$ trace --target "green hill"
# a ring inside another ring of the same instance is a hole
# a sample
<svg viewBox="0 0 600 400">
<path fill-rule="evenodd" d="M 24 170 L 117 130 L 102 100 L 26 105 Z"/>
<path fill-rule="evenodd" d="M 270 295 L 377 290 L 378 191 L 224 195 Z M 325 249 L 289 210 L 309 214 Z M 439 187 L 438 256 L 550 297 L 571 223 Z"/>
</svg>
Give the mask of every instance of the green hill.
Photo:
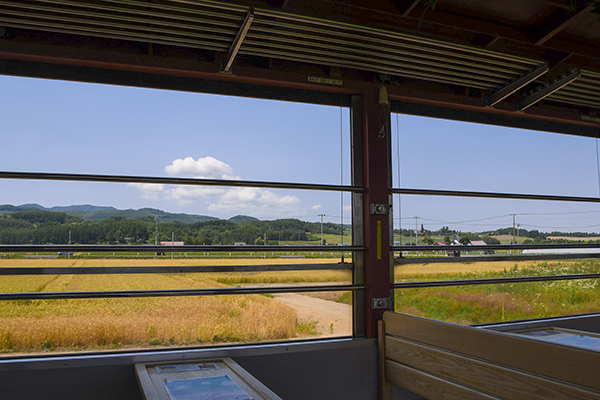
<svg viewBox="0 0 600 400">
<path fill-rule="evenodd" d="M 228 221 L 236 222 L 255 221 L 259 221 L 259 219 L 257 218 L 245 215 L 237 215 L 228 219 L 230 220 Z"/>
<path fill-rule="evenodd" d="M 148 217 L 153 218 L 158 215 L 161 222 L 172 222 L 177 221 L 187 223 L 201 222 L 219 219 L 210 216 L 180 213 L 169 213 L 161 210 L 149 208 L 144 208 L 136 210 L 131 209 L 125 210 L 119 210 L 113 207 L 103 207 L 86 204 L 85 205 L 60 206 L 48 208 L 35 204 L 26 204 L 18 206 L 10 205 L 0 205 L 0 214 L 11 214 L 15 212 L 40 210 L 56 212 L 63 212 L 73 216 L 79 217 L 85 220 L 98 221 L 115 217 L 119 217 L 131 219 L 139 219 Z"/>
</svg>

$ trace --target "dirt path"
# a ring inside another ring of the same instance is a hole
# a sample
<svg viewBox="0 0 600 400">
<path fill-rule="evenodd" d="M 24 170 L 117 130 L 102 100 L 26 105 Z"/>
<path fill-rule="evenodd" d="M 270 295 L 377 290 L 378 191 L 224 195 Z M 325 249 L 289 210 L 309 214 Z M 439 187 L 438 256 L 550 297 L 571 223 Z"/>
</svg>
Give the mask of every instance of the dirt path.
<svg viewBox="0 0 600 400">
<path fill-rule="evenodd" d="M 317 330 L 321 334 L 317 337 L 346 336 L 352 336 L 352 308 L 349 304 L 338 303 L 333 300 L 341 296 L 341 292 L 316 292 L 314 293 L 281 293 L 275 294 L 275 299 L 284 304 L 294 309 L 297 313 L 299 322 L 306 322 L 317 321 Z M 284 286 L 280 283 L 275 284 L 243 284 L 242 287 L 255 287 Z M 327 285 L 332 283 L 314 283 L 301 283 L 285 284 L 290 286 L 303 285 Z"/>
<path fill-rule="evenodd" d="M 282 303 L 296 310 L 299 321 L 304 322 L 317 321 L 317 330 L 320 334 L 319 337 L 337 336 L 348 336 L 352 335 L 352 310 L 350 305 L 335 302 L 305 295 L 292 293 L 275 294 L 275 298 Z"/>
</svg>

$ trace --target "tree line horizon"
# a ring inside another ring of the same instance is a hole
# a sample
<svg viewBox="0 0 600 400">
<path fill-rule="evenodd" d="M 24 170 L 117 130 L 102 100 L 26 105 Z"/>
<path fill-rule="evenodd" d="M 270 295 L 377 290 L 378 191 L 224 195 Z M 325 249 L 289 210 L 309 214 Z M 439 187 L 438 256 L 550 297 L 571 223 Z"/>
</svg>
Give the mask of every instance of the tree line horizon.
<svg viewBox="0 0 600 400">
<path fill-rule="evenodd" d="M 156 221 L 153 217 L 131 218 L 115 216 L 98 221 L 88 220 L 62 212 L 41 210 L 21 211 L 8 214 L 0 214 L 0 244 L 67 244 L 71 238 L 71 244 L 152 244 L 156 241 L 171 241 L 173 237 L 187 245 L 231 245 L 241 242 L 251 245 L 263 243 L 266 235 L 267 244 L 274 245 L 284 242 L 321 242 L 321 223 L 304 221 L 294 218 L 288 218 L 272 220 L 259 220 L 251 218 L 240 221 L 222 220 L 218 219 L 188 223 L 179 221 L 159 222 L 158 227 L 158 238 L 156 234 Z M 509 227 L 480 232 L 460 232 L 445 226 L 437 230 L 427 230 L 422 227 L 419 233 L 423 244 L 435 244 L 437 237 L 446 242 L 450 239 L 458 236 L 460 241 L 482 240 L 488 244 L 500 244 L 499 240 L 491 236 L 513 234 L 513 228 Z M 520 236 L 524 243 L 557 243 L 556 239 L 547 239 L 548 236 L 585 237 L 600 236 L 598 233 L 553 231 L 549 233 L 533 230 L 519 229 Z M 345 242 L 351 242 L 347 224 L 343 227 L 345 231 L 343 237 L 341 225 L 325 221 L 322 225 L 324 235 L 336 235 Z M 394 229 L 394 235 L 415 236 L 414 229 Z M 325 238 L 321 244 L 327 244 Z"/>
</svg>

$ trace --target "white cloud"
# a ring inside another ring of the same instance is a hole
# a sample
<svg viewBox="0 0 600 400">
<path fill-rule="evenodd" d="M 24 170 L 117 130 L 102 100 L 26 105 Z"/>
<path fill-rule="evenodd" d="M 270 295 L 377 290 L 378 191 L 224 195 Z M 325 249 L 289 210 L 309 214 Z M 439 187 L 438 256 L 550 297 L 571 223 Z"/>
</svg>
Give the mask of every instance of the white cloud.
<svg viewBox="0 0 600 400">
<path fill-rule="evenodd" d="M 166 192 L 166 198 L 178 201 L 180 205 L 184 202 L 189 205 L 189 201 L 196 199 L 226 194 L 228 189 L 219 187 L 204 187 L 182 186 L 177 186 L 170 189 Z"/>
<path fill-rule="evenodd" d="M 163 192 L 165 185 L 161 184 L 157 184 L 135 183 L 129 183 L 128 186 L 133 187 L 139 190 L 142 194 L 142 198 L 153 200 L 159 200 L 159 195 Z"/>
<path fill-rule="evenodd" d="M 129 184 L 141 192 L 143 198 L 154 200 L 161 199 L 175 201 L 180 205 L 189 205 L 203 199 L 209 211 L 215 213 L 243 213 L 256 216 L 270 216 L 290 215 L 299 212 L 300 198 L 290 195 L 280 195 L 268 190 L 256 188 L 237 188 L 194 186 L 170 186 L 151 184 Z M 195 160 L 191 157 L 174 160 L 172 164 L 165 167 L 165 172 L 171 176 L 190 177 L 208 179 L 242 179 L 234 175 L 233 170 L 228 164 L 209 156 Z M 322 207 L 319 205 L 312 208 L 316 209 Z"/>
<path fill-rule="evenodd" d="M 312 210 L 318 210 L 323 207 L 321 206 L 323 205 L 318 204 L 317 205 L 313 205 L 312 208 Z"/>
<path fill-rule="evenodd" d="M 237 213 L 242 212 L 256 216 L 270 216 L 274 214 L 288 214 L 292 212 L 297 212 L 297 207 L 301 200 L 295 196 L 286 195 L 282 196 L 267 190 L 252 188 L 235 188 L 227 191 L 227 193 L 220 197 L 217 202 L 212 203 L 208 206 L 208 210 L 214 212 L 222 212 Z"/>
<path fill-rule="evenodd" d="M 346 211 L 350 211 L 352 210 L 352 206 L 351 205 L 347 205 L 343 207 L 343 210 Z"/>
<path fill-rule="evenodd" d="M 212 157 L 209 156 L 195 160 L 191 157 L 187 157 L 183 159 L 175 159 L 172 164 L 165 167 L 165 172 L 171 176 L 176 176 L 200 178 L 207 179 L 239 179 L 239 177 L 233 175 L 233 170 L 229 165 Z"/>
</svg>

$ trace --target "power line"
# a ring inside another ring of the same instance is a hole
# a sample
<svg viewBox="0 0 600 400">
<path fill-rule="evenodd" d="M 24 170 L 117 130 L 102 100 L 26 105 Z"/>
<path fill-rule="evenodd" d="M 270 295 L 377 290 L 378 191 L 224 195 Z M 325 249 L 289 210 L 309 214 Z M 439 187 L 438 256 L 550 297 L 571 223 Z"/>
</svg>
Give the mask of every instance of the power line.
<svg viewBox="0 0 600 400">
<path fill-rule="evenodd" d="M 589 225 L 583 226 L 572 226 L 568 227 L 552 226 L 540 226 L 536 225 L 522 224 L 522 226 L 524 226 L 534 228 L 555 229 L 571 229 L 569 230 L 578 229 L 600 227 L 600 224 Z"/>
</svg>

